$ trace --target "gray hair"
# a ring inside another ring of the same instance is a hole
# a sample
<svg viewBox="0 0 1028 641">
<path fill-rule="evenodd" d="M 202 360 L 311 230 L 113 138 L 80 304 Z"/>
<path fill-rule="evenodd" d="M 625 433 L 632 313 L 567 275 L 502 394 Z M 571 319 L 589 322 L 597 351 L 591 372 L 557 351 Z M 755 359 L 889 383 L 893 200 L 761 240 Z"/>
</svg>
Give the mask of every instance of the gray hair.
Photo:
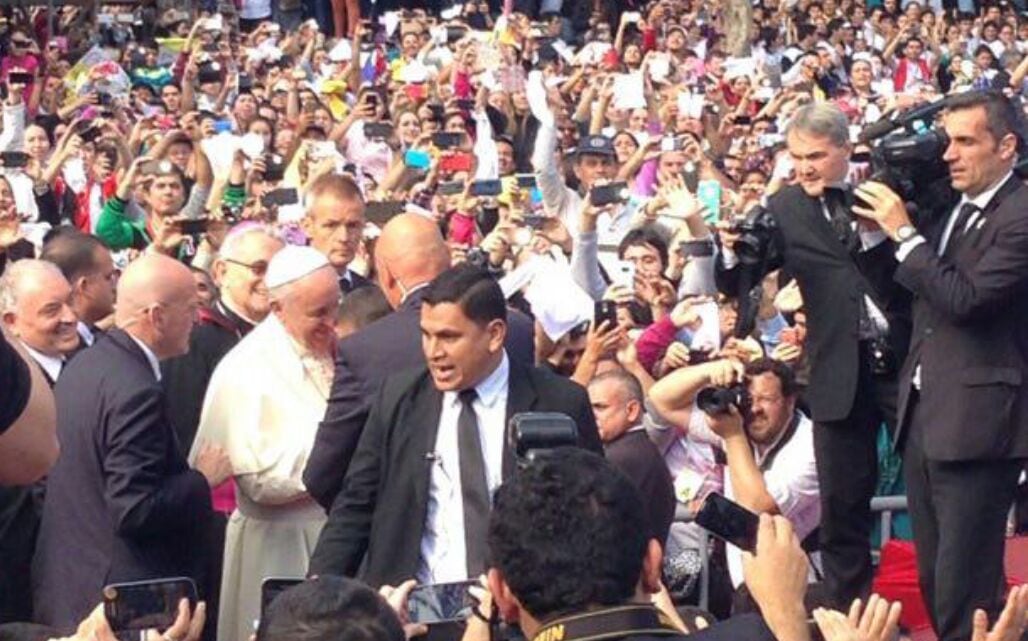
<svg viewBox="0 0 1028 641">
<path fill-rule="evenodd" d="M 218 257 L 224 259 L 237 259 L 239 250 L 245 239 L 255 234 L 260 234 L 273 239 L 281 241 L 281 239 L 269 228 L 263 225 L 246 224 L 248 225 L 238 230 L 234 229 L 229 231 L 224 240 L 218 253 Z"/>
<path fill-rule="evenodd" d="M 16 313 L 18 304 L 20 291 L 23 287 L 27 279 L 36 277 L 42 273 L 47 272 L 63 280 L 66 280 L 59 268 L 51 262 L 37 259 L 25 259 L 8 264 L 0 279 L 0 314 Z"/>
<path fill-rule="evenodd" d="M 840 108 L 830 103 L 823 102 L 819 103 L 815 102 L 805 105 L 797 110 L 789 121 L 785 131 L 786 137 L 795 131 L 803 132 L 819 137 L 826 137 L 835 145 L 839 147 L 846 147 L 849 143 L 849 124 L 847 118 Z"/>
</svg>

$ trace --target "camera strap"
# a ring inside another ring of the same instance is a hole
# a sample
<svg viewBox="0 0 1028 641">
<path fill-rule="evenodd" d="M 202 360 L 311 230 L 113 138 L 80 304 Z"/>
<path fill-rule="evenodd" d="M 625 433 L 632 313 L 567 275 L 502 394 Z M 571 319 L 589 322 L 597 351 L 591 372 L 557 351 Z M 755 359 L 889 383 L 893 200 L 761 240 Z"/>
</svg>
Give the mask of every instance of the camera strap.
<svg viewBox="0 0 1028 641">
<path fill-rule="evenodd" d="M 673 626 L 670 620 L 654 606 L 646 604 L 617 607 L 559 618 L 549 623 L 534 636 L 532 641 L 596 641 L 630 636 L 682 636 L 682 632 Z"/>
</svg>

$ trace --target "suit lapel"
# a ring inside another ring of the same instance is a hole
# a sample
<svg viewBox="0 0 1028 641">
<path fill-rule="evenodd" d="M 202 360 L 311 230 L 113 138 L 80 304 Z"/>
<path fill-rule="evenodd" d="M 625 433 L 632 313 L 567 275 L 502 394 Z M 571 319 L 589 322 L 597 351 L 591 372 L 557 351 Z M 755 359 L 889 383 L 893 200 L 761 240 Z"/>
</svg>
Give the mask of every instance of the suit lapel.
<svg viewBox="0 0 1028 641">
<path fill-rule="evenodd" d="M 532 411 L 536 406 L 537 394 L 532 382 L 531 373 L 525 368 L 511 361 L 509 374 L 508 391 L 504 429 L 505 434 L 502 467 L 502 474 L 504 478 L 509 478 L 514 471 L 516 463 L 514 451 L 509 442 L 508 433 L 508 427 L 511 419 L 516 413 Z"/>
<path fill-rule="evenodd" d="M 423 524 L 427 513 L 429 484 L 432 467 L 435 462 L 435 446 L 442 407 L 443 393 L 436 389 L 429 374 L 426 370 L 419 386 L 419 393 L 412 403 L 408 415 L 402 418 L 409 423 L 408 427 L 410 438 L 408 442 L 412 450 L 412 470 L 415 481 L 415 505 L 420 507 L 422 514 L 419 523 Z"/>
</svg>

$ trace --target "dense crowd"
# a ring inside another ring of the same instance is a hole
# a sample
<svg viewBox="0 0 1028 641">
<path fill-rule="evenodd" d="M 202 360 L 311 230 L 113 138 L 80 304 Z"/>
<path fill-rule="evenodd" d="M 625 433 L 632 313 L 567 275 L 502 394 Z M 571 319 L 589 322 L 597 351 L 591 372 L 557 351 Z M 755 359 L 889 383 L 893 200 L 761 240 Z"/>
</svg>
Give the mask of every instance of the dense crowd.
<svg viewBox="0 0 1028 641">
<path fill-rule="evenodd" d="M 1027 451 L 1028 190 L 1020 179 L 1028 68 L 1028 8 L 1016 1 L 784 0 L 513 0 L 463 3 L 332 0 L 241 0 L 187 7 L 153 2 L 4 10 L 0 22 L 0 314 L 5 340 L 0 357 L 0 622 L 15 639 L 124 635 L 105 586 L 186 576 L 204 604 L 157 624 L 165 641 L 319 641 L 357 632 L 377 641 L 426 633 L 407 609 L 414 587 L 475 581 L 473 614 L 427 627 L 429 638 L 492 639 L 501 618 L 538 641 L 562 641 L 564 616 L 632 604 L 642 618 L 569 625 L 571 640 L 647 621 L 661 633 L 807 641 L 811 624 L 829 641 L 891 641 L 900 626 L 900 606 L 873 595 L 871 496 L 907 494 L 925 620 L 943 641 L 1020 638 L 1028 621 L 1028 590 L 1002 591 L 1004 538 Z M 267 579 L 301 582 L 266 609 Z M 699 600 L 721 623 L 697 632 Z"/>
</svg>

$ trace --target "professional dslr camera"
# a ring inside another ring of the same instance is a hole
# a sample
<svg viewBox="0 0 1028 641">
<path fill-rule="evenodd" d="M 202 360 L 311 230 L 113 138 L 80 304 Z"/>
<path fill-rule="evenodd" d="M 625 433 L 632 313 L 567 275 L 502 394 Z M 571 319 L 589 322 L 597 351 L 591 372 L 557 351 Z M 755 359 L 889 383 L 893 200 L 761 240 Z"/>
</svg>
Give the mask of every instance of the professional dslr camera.
<svg viewBox="0 0 1028 641">
<path fill-rule="evenodd" d="M 734 407 L 744 416 L 748 415 L 752 407 L 752 399 L 746 383 L 742 382 L 726 387 L 707 387 L 700 390 L 696 397 L 695 403 L 697 408 L 709 415 L 721 415 L 730 413 L 730 408 Z"/>
<path fill-rule="evenodd" d="M 776 228 L 776 223 L 767 210 L 762 207 L 754 207 L 750 214 L 732 224 L 732 231 L 740 235 L 734 246 L 735 252 L 741 264 L 746 265 L 761 265 L 766 259 L 772 236 Z"/>
<path fill-rule="evenodd" d="M 524 412 L 513 415 L 508 424 L 508 445 L 515 454 L 519 468 L 525 466 L 540 458 L 551 455 L 554 449 L 567 446 L 575 446 L 578 442 L 578 431 L 576 423 L 567 414 L 552 412 Z"/>
</svg>

